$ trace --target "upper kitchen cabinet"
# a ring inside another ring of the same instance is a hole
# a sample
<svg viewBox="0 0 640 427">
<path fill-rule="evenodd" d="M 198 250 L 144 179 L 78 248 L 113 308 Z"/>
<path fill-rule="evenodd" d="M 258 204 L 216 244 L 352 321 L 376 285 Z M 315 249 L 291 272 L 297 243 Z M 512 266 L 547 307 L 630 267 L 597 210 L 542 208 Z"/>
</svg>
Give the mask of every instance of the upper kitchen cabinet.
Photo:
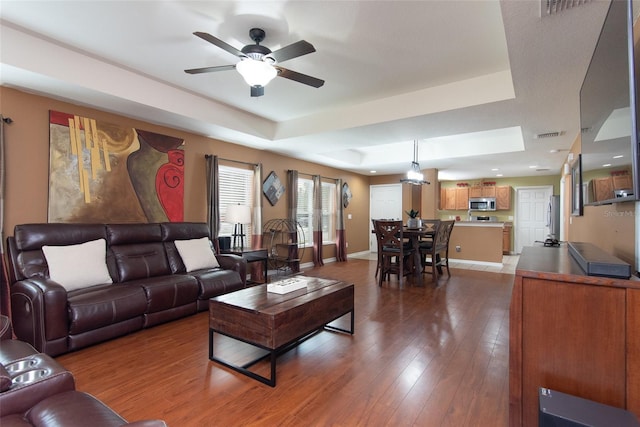
<svg viewBox="0 0 640 427">
<path fill-rule="evenodd" d="M 495 186 L 496 208 L 498 210 L 511 210 L 511 186 Z"/>
<path fill-rule="evenodd" d="M 492 185 L 475 185 L 469 188 L 469 192 L 468 196 L 469 198 L 492 197 L 496 197 L 496 186 Z"/>
<path fill-rule="evenodd" d="M 441 188 L 440 195 L 440 210 L 468 210 L 469 188 L 467 187 L 450 187 L 448 188 Z"/>
<path fill-rule="evenodd" d="M 454 190 L 456 190 L 455 203 L 455 210 L 467 210 L 469 206 L 469 187 L 458 187 Z"/>
</svg>

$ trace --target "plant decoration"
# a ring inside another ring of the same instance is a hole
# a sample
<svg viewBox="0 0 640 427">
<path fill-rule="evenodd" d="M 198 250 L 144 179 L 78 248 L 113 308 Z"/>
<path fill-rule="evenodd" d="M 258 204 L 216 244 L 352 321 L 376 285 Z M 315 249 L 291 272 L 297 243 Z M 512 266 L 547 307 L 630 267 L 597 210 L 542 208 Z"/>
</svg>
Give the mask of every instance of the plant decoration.
<svg viewBox="0 0 640 427">
<path fill-rule="evenodd" d="M 405 211 L 410 218 L 414 219 L 418 217 L 420 211 L 412 209 L 409 211 Z"/>
</svg>

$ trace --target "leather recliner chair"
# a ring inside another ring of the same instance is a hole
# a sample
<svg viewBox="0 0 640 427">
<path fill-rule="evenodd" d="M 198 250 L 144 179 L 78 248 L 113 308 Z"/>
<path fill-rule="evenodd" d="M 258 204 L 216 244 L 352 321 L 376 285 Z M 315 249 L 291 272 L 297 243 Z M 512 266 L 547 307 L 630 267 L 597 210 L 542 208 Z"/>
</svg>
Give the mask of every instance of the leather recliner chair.
<svg viewBox="0 0 640 427">
<path fill-rule="evenodd" d="M 79 427 L 89 425 L 99 427 L 133 426 L 142 427 L 167 427 L 163 420 L 152 420 L 129 423 L 105 404 L 89 394 L 75 390 L 75 381 L 73 375 L 48 355 L 38 352 L 28 343 L 11 339 L 11 324 L 7 316 L 0 315 L 0 426 L 5 427 L 52 426 Z"/>
</svg>

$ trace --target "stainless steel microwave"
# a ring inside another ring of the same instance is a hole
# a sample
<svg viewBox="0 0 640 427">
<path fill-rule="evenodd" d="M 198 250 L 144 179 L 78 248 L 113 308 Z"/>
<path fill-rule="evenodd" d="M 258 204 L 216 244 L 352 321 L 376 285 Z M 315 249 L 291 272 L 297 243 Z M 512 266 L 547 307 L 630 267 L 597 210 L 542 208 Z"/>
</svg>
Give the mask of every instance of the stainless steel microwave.
<svg viewBox="0 0 640 427">
<path fill-rule="evenodd" d="M 469 210 L 476 211 L 496 211 L 496 198 L 492 197 L 484 197 L 482 198 L 469 198 Z"/>
</svg>

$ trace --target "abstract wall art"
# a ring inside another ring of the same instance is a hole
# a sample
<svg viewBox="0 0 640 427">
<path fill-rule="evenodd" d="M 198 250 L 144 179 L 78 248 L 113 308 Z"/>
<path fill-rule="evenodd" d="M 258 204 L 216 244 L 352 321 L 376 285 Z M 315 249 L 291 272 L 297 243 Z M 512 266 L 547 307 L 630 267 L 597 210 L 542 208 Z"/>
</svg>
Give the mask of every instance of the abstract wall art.
<svg viewBox="0 0 640 427">
<path fill-rule="evenodd" d="M 48 222 L 87 223 L 121 223 L 182 221 L 184 201 L 184 155 L 182 139 L 133 128 L 127 128 L 85 117 L 50 110 L 50 155 L 48 217 Z"/>
</svg>

